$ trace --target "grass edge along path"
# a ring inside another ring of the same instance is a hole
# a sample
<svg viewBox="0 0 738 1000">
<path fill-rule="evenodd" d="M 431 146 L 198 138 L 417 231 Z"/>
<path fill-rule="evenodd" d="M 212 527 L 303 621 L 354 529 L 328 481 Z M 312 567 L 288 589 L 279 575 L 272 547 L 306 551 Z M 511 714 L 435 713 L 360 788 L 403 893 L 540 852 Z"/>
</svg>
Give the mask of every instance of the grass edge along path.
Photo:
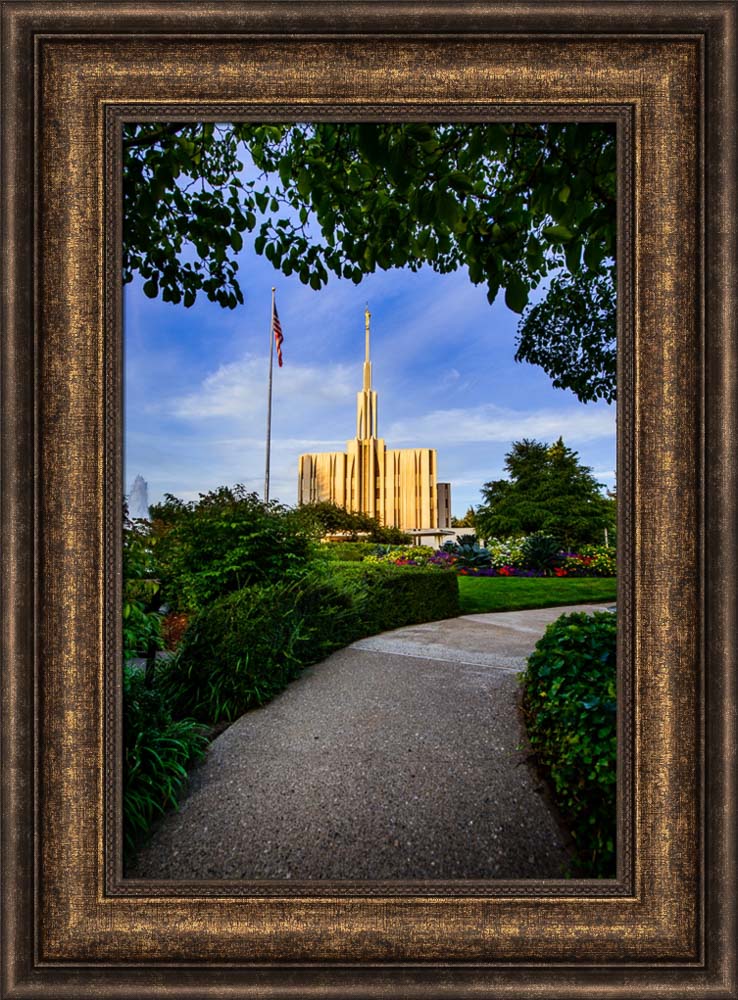
<svg viewBox="0 0 738 1000">
<path fill-rule="evenodd" d="M 614 602 L 616 598 L 617 582 L 615 577 L 590 577 L 570 578 L 544 577 L 477 577 L 458 575 L 461 615 L 521 610 L 592 603 Z"/>
</svg>

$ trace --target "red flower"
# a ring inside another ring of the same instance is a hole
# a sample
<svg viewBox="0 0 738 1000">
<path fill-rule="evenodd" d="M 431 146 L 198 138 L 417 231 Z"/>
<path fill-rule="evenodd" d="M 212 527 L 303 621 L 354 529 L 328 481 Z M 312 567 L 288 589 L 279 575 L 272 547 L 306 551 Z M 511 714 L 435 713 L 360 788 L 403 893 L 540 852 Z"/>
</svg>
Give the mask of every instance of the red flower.
<svg viewBox="0 0 738 1000">
<path fill-rule="evenodd" d="M 554 570 L 554 574 L 558 577 L 565 577 L 567 574 L 567 570 L 561 567 L 555 567 Z"/>
</svg>

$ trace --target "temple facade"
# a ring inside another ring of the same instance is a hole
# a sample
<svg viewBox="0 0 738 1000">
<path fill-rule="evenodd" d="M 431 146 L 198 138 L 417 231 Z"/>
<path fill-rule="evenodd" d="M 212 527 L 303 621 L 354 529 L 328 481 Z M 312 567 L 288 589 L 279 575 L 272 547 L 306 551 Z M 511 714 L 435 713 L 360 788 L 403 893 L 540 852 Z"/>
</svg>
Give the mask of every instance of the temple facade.
<svg viewBox="0 0 738 1000">
<path fill-rule="evenodd" d="M 357 395 L 356 437 L 347 442 L 346 452 L 306 453 L 299 457 L 298 478 L 298 504 L 329 501 L 352 512 L 361 512 L 376 518 L 384 525 L 397 527 L 405 531 L 426 531 L 450 527 L 450 483 L 437 483 L 437 456 L 434 448 L 388 449 L 384 440 L 378 437 L 377 393 L 372 388 L 372 370 L 370 358 L 370 312 L 365 310 L 365 359 L 363 367 L 363 388 Z"/>
</svg>

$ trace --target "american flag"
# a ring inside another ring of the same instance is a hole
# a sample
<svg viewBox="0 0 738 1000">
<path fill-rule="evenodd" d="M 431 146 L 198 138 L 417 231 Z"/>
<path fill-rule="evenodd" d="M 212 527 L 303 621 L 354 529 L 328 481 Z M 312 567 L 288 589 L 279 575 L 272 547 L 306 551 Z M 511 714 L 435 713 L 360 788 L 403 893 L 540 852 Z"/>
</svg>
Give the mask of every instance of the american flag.
<svg viewBox="0 0 738 1000">
<path fill-rule="evenodd" d="M 273 311 L 272 322 L 272 328 L 274 335 L 279 368 L 283 366 L 283 359 L 281 347 L 284 338 L 275 303 Z"/>
</svg>

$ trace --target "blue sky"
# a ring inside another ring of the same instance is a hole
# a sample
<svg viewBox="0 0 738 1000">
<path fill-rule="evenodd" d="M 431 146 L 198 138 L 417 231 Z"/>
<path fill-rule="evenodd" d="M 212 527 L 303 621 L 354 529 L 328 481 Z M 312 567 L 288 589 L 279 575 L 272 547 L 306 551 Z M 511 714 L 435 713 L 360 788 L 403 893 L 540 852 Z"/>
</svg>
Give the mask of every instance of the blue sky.
<svg viewBox="0 0 738 1000">
<path fill-rule="evenodd" d="M 200 492 L 240 482 L 259 493 L 263 492 L 271 288 L 274 284 L 284 337 L 284 368 L 274 367 L 271 496 L 291 505 L 296 502 L 297 456 L 306 451 L 342 450 L 355 433 L 355 398 L 361 384 L 364 343 L 364 308 L 367 301 L 372 315 L 373 386 L 378 393 L 379 434 L 390 447 L 436 447 L 439 479 L 451 483 L 453 513 L 458 516 L 480 501 L 480 485 L 503 475 L 504 455 L 514 440 L 526 437 L 551 442 L 561 435 L 606 486 L 613 486 L 615 474 L 615 407 L 602 403 L 580 404 L 571 392 L 554 389 L 542 369 L 514 361 L 517 316 L 506 308 L 502 294 L 490 308 L 483 286 L 473 287 L 464 271 L 440 276 L 427 267 L 416 273 L 400 270 L 370 274 L 359 285 L 331 276 L 326 287 L 316 293 L 293 276 L 285 277 L 255 253 L 248 238 L 239 257 L 239 278 L 246 304 L 230 312 L 200 296 L 191 308 L 146 298 L 138 278 L 125 287 L 125 489 L 139 473 L 148 481 L 150 503 L 167 493 L 194 500 Z"/>
</svg>

